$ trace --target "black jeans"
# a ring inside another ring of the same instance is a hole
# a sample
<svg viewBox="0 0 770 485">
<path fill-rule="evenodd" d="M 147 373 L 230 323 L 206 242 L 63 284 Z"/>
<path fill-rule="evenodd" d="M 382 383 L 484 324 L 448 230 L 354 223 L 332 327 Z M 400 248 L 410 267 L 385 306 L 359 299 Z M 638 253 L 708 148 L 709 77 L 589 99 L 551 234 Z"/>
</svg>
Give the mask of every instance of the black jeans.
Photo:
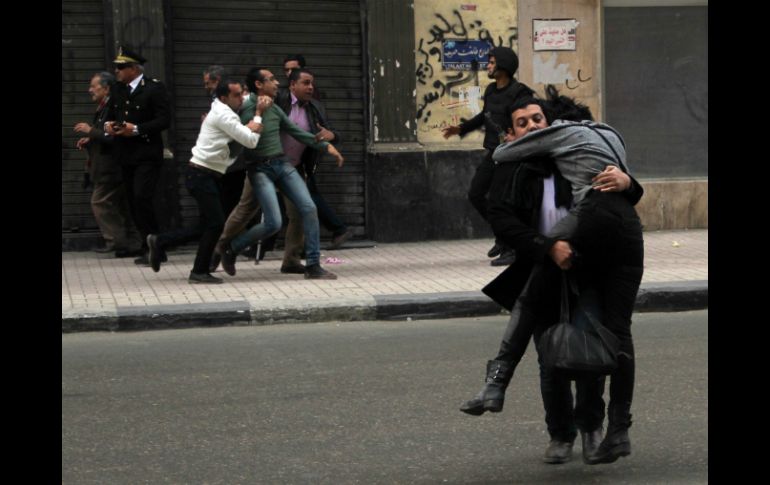
<svg viewBox="0 0 770 485">
<path fill-rule="evenodd" d="M 226 217 L 221 204 L 221 177 L 211 172 L 188 166 L 185 180 L 187 189 L 199 206 L 201 235 L 192 272 L 200 274 L 208 273 L 212 255 L 218 239 L 223 230 Z"/>
<path fill-rule="evenodd" d="M 471 182 L 468 194 L 469 201 L 482 217 L 485 221 L 489 222 L 488 215 L 488 208 L 489 202 L 487 196 L 492 184 L 493 176 L 495 167 L 491 152 L 487 150 L 482 161 L 478 166 Z"/>
<path fill-rule="evenodd" d="M 631 318 L 643 272 L 644 247 L 641 222 L 633 206 L 620 194 L 595 192 L 582 204 L 578 216 L 579 222 L 572 243 L 581 256 L 577 264 L 580 286 L 590 285 L 598 289 L 603 296 L 603 324 L 620 339 L 620 350 L 617 369 L 611 374 L 610 389 L 610 420 L 614 416 L 623 417 L 629 414 L 632 401 L 635 376 L 635 359 L 631 328 Z"/>
</svg>

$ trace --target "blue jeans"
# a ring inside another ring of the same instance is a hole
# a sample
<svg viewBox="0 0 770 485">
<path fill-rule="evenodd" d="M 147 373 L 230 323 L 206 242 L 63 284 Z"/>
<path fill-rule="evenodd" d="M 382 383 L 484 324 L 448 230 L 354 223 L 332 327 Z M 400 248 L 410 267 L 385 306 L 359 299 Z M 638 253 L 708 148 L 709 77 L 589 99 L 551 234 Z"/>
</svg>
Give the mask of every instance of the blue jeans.
<svg viewBox="0 0 770 485">
<path fill-rule="evenodd" d="M 263 211 L 265 221 L 256 225 L 234 238 L 231 243 L 232 250 L 237 253 L 250 245 L 266 239 L 279 231 L 282 225 L 281 213 L 276 190 L 276 186 L 295 204 L 302 218 L 305 241 L 304 246 L 307 266 L 318 264 L 320 260 L 320 233 L 319 222 L 316 207 L 308 191 L 306 183 L 293 166 L 289 163 L 280 158 L 273 158 L 268 161 L 249 168 L 248 175 L 254 190 L 254 194 Z"/>
</svg>

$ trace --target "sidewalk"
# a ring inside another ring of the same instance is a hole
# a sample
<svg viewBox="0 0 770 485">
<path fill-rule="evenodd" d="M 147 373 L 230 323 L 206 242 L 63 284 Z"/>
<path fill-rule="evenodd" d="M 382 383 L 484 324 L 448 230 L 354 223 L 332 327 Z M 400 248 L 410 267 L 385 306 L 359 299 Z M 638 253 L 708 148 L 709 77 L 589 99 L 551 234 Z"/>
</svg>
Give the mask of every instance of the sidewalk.
<svg viewBox="0 0 770 485">
<path fill-rule="evenodd" d="M 305 280 L 302 275 L 279 273 L 281 253 L 271 253 L 258 265 L 239 256 L 236 276 L 230 277 L 220 269 L 216 275 L 225 279 L 222 285 L 192 285 L 186 281 L 194 259 L 195 247 L 189 246 L 169 253 L 159 273 L 133 264 L 133 258 L 106 258 L 94 252 L 62 252 L 62 332 L 109 331 L 232 325 L 254 325 L 299 322 L 442 318 L 500 313 L 501 309 L 480 292 L 481 288 L 506 268 L 490 266 L 486 253 L 493 243 L 491 239 L 378 244 L 373 247 L 322 251 L 322 265 L 339 276 L 339 280 Z M 635 311 L 675 311 L 708 308 L 708 230 L 645 232 L 645 272 Z M 340 259 L 338 264 L 324 263 L 328 258 Z"/>
</svg>

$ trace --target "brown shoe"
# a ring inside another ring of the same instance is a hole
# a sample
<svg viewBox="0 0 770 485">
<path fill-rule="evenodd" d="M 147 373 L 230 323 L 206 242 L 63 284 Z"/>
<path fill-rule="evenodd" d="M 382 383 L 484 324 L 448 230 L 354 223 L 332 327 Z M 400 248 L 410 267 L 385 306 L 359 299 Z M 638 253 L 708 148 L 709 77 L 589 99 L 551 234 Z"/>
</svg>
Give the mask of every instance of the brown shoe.
<svg viewBox="0 0 770 485">
<path fill-rule="evenodd" d="M 337 279 L 336 275 L 323 269 L 319 264 L 315 264 L 306 267 L 304 274 L 305 274 L 305 279 Z"/>
<path fill-rule="evenodd" d="M 353 236 L 352 232 L 348 228 L 344 233 L 337 236 L 333 238 L 331 244 L 327 248 L 328 250 L 332 250 L 340 248 L 343 244 Z"/>
</svg>

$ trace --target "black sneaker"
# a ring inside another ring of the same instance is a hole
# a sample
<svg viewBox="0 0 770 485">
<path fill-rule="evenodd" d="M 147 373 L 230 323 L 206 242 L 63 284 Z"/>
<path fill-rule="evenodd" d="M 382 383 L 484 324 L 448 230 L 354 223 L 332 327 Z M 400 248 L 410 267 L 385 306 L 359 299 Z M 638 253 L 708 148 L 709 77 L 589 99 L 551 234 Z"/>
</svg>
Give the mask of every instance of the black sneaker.
<svg viewBox="0 0 770 485">
<path fill-rule="evenodd" d="M 230 244 L 228 244 L 222 254 L 221 259 L 221 263 L 224 270 L 228 275 L 233 276 L 236 274 L 235 263 L 236 259 L 236 255 L 232 248 Z"/>
<path fill-rule="evenodd" d="M 305 273 L 305 279 L 337 279 L 336 275 L 323 269 L 319 264 L 312 265 L 306 266 Z"/>
<path fill-rule="evenodd" d="M 152 234 L 148 234 L 147 239 L 146 237 L 148 248 L 148 259 L 151 266 L 154 272 L 159 272 L 161 264 L 161 252 L 157 244 L 157 235 Z"/>
<path fill-rule="evenodd" d="M 213 276 L 207 273 L 200 274 L 191 272 L 187 281 L 192 284 L 223 284 L 223 279 Z"/>
<path fill-rule="evenodd" d="M 142 253 L 142 255 L 135 259 L 134 260 L 134 264 L 138 265 L 139 266 L 150 266 L 150 263 L 148 257 L 146 253 Z"/>
<path fill-rule="evenodd" d="M 493 258 L 499 255 L 503 252 L 503 246 L 497 244 L 497 241 L 489 251 L 488 250 L 487 256 L 491 258 Z"/>
<path fill-rule="evenodd" d="M 507 266 L 514 263 L 516 259 L 515 251 L 512 249 L 505 249 L 502 253 L 498 258 L 491 261 L 490 264 L 492 266 Z"/>
</svg>

